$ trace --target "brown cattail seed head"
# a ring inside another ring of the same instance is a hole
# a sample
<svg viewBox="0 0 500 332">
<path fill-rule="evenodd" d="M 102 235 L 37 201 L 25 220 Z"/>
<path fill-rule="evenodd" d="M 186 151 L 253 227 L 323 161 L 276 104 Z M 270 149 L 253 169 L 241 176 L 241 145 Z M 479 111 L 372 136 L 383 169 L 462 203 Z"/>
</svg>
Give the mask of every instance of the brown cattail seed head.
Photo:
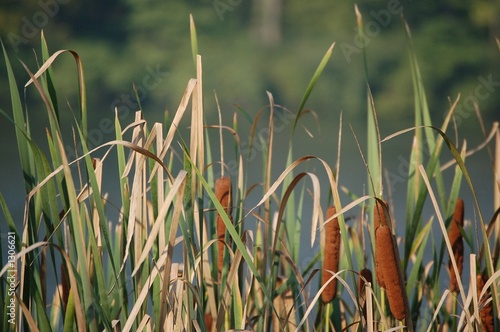
<svg viewBox="0 0 500 332">
<path fill-rule="evenodd" d="M 340 229 L 337 217 L 332 220 L 325 224 L 325 234 L 324 257 L 322 277 L 322 287 L 332 277 L 332 273 L 338 273 L 340 250 Z M 335 278 L 325 288 L 322 293 L 322 301 L 325 303 L 329 303 L 335 298 L 337 289 L 337 279 Z M 328 220 L 336 214 L 336 209 L 334 206 L 330 206 L 327 211 L 326 218 Z"/>
<path fill-rule="evenodd" d="M 395 248 L 393 242 L 393 236 L 391 230 L 386 226 L 381 226 L 377 228 L 375 235 L 377 256 L 379 257 L 379 266 L 377 267 L 382 273 L 386 291 L 389 302 L 390 309 L 395 318 L 401 320 L 405 318 L 405 304 L 404 295 L 405 289 L 403 284 L 401 284 L 398 268 L 398 263 L 396 257 Z"/>
<path fill-rule="evenodd" d="M 383 201 L 376 200 L 375 204 L 374 213 L 374 223 L 375 235 L 376 233 L 376 229 L 382 226 L 387 226 L 386 216 L 386 212 L 388 212 L 388 206 L 387 202 Z M 377 249 L 375 252 L 375 268 L 376 278 L 377 282 L 380 287 L 385 288 L 385 284 L 383 278 L 382 271 L 379 267 L 380 261 L 379 263 L 380 258 Z"/>
<path fill-rule="evenodd" d="M 213 322 L 213 318 L 211 314 L 205 313 L 204 317 L 205 319 L 205 323 L 206 331 L 211 331 L 212 329 Z"/>
<path fill-rule="evenodd" d="M 459 274 L 460 275 L 462 274 L 463 266 L 464 246 L 462 236 L 460 232 L 460 228 L 463 228 L 464 222 L 464 203 L 462 199 L 458 198 L 456 203 L 455 210 L 451 223 L 449 227 L 449 231 L 448 235 L 453 252 L 454 258 L 456 262 Z M 459 293 L 459 287 L 457 277 L 453 268 L 452 262 L 450 257 L 449 265 L 450 277 L 450 291 Z"/>
<path fill-rule="evenodd" d="M 494 332 L 493 309 L 493 304 L 490 300 L 490 302 L 484 305 L 480 310 L 480 316 L 483 327 L 485 332 Z M 486 282 L 486 278 L 482 275 L 477 275 L 476 278 L 477 290 L 478 296 L 482 291 Z M 490 291 L 488 289 L 483 297 L 483 300 L 479 303 L 480 307 L 490 295 Z"/>
<path fill-rule="evenodd" d="M 215 187 L 215 194 L 218 200 L 228 215 L 231 220 L 232 206 L 232 199 L 231 180 L 227 177 L 221 177 L 216 180 Z M 217 229 L 218 247 L 218 267 L 219 275 L 222 271 L 224 256 L 224 250 L 225 246 L 224 243 L 226 232 L 226 227 L 219 213 L 217 213 L 216 224 Z"/>
</svg>

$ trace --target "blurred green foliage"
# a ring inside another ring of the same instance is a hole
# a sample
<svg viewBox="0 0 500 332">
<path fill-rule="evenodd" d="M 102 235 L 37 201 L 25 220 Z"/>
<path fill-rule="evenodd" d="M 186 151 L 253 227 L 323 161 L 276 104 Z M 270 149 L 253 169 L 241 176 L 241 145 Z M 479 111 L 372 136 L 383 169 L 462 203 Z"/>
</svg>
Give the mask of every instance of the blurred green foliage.
<svg viewBox="0 0 500 332">
<path fill-rule="evenodd" d="M 320 81 L 308 106 L 318 112 L 322 121 L 334 121 L 341 110 L 353 119 L 364 117 L 366 89 L 361 48 L 367 46 L 369 81 L 381 119 L 412 119 L 412 88 L 401 13 L 409 23 L 414 40 L 414 49 L 419 58 L 433 116 L 440 119 L 448 108 L 448 97 L 454 99 L 459 92 L 465 99 L 479 84 L 478 77 L 492 76 L 493 82 L 499 82 L 498 52 L 494 37 L 500 36 L 500 2 L 486 0 L 410 1 L 388 0 L 362 1 L 357 3 L 369 35 L 365 46 L 357 44 L 356 19 L 353 2 L 321 0 L 308 1 L 230 0 L 147 0 L 76 1 L 72 0 L 8 0 L 0 2 L 0 35 L 8 50 L 35 70 L 37 66 L 33 49 L 39 49 L 40 29 L 44 31 L 52 51 L 69 48 L 78 52 L 83 58 L 89 98 L 90 120 L 97 119 L 117 106 L 125 112 L 137 110 L 138 104 L 130 101 L 133 96 L 132 83 L 145 89 L 139 91 L 144 111 L 162 117 L 163 111 L 176 106 L 188 80 L 194 73 L 189 41 L 189 13 L 194 14 L 204 66 L 204 86 L 207 94 L 216 91 L 224 110 L 232 111 L 236 102 L 254 113 L 267 103 L 266 89 L 274 94 L 276 102 L 295 110 L 318 61 L 332 42 L 336 42 L 332 60 Z M 68 56 L 68 61 L 57 61 L 55 68 L 56 85 L 64 104 L 76 105 L 76 78 L 71 75 L 74 64 Z M 478 102 L 480 109 L 491 119 L 500 100 L 499 91 Z M 3 96 L 8 93 L 4 64 L 0 60 L 0 90 Z M 151 70 L 163 73 L 152 89 L 145 88 Z M 8 99 L 1 98 L 0 108 L 9 109 Z M 269 41 L 269 35 L 277 35 L 278 39 Z M 215 103 L 205 106 L 215 111 Z M 26 75 L 19 82 L 28 81 Z"/>
</svg>

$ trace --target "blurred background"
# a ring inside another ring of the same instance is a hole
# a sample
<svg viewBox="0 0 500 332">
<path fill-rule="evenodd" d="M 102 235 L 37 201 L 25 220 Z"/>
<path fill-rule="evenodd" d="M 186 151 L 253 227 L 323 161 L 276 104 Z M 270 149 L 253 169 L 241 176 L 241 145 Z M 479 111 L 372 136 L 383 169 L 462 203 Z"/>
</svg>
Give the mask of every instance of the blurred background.
<svg viewBox="0 0 500 332">
<path fill-rule="evenodd" d="M 18 85 L 24 99 L 31 122 L 40 124 L 40 132 L 31 134 L 45 142 L 45 111 L 33 86 L 23 88 L 29 77 L 19 59 L 34 73 L 39 65 L 40 34 L 43 29 L 51 53 L 61 49 L 72 49 L 82 57 L 88 97 L 89 130 L 96 129 L 95 145 L 113 139 L 113 132 L 103 129 L 103 119 L 113 119 L 115 107 L 124 126 L 133 121 L 134 113 L 140 107 L 131 86 L 136 85 L 144 114 L 149 123 L 163 120 L 165 113 L 174 114 L 189 78 L 195 76 L 189 36 L 189 14 L 193 14 L 198 34 L 199 52 L 202 56 L 206 120 L 208 124 L 217 124 L 216 91 L 225 124 L 231 124 L 233 114 L 239 106 L 253 116 L 268 104 L 266 91 L 272 92 L 276 103 L 295 113 L 309 81 L 321 59 L 332 43 L 336 43 L 332 57 L 306 105 L 318 115 L 319 127 L 311 116 L 305 120 L 314 138 L 301 132 L 296 142 L 295 155 L 314 154 L 332 163 L 336 160 L 337 136 L 340 114 L 343 114 L 343 183 L 361 195 L 366 181 L 366 173 L 349 126 L 356 134 L 363 148 L 366 144 L 366 83 L 362 50 L 367 52 L 368 81 L 374 96 L 382 137 L 412 125 L 414 113 L 413 91 L 405 32 L 401 14 L 406 19 L 412 32 L 414 52 L 418 58 L 434 123 L 439 127 L 451 101 L 461 94 L 460 116 L 457 122 L 459 143 L 465 138 L 471 148 L 484 139 L 472 103 L 477 102 L 488 130 L 493 120 L 500 120 L 500 91 L 499 50 L 494 37 L 500 37 L 500 2 L 493 0 L 404 1 L 394 0 L 357 1 L 368 37 L 363 45 L 357 37 L 355 2 L 322 0 L 300 1 L 265 0 L 86 0 L 1 0 L 0 5 L 0 36 L 14 68 Z M 21 171 L 19 167 L 13 124 L 5 117 L 0 115 L 0 191 L 5 195 L 14 218 L 22 218 L 25 195 Z M 71 127 L 73 110 L 78 110 L 76 66 L 74 59 L 66 53 L 53 65 L 63 123 Z M 401 169 L 411 150 L 411 133 L 383 145 L 384 165 L 390 173 L 402 176 L 392 179 L 393 193 L 405 193 Z M 492 184 L 491 162 L 485 151 L 478 154 L 475 168 L 479 191 L 491 196 Z M 11 115 L 10 97 L 3 55 L 0 64 L 0 109 Z M 485 196 L 485 204 L 491 204 L 492 198 Z"/>
</svg>

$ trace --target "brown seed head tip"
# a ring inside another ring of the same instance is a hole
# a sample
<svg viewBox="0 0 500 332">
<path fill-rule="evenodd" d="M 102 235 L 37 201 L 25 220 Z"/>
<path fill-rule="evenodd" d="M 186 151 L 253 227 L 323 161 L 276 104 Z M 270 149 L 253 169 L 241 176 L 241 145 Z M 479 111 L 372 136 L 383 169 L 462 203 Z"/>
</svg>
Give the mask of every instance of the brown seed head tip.
<svg viewBox="0 0 500 332">
<path fill-rule="evenodd" d="M 330 206 L 327 210 L 326 217 L 325 221 L 326 221 L 332 218 L 336 213 L 336 209 L 334 206 Z M 326 223 L 325 228 L 328 227 L 329 224 L 334 225 L 330 227 L 338 228 L 339 230 L 338 218 L 335 218 Z"/>
<path fill-rule="evenodd" d="M 224 176 L 217 179 L 215 185 L 215 194 L 218 200 L 223 207 L 223 208 L 227 209 L 229 206 L 231 199 L 231 182 L 230 178 Z"/>
<path fill-rule="evenodd" d="M 393 236 L 391 230 L 386 226 L 380 226 L 376 231 L 376 248 L 379 259 L 379 267 L 382 273 L 386 291 L 389 302 L 389 306 L 392 313 L 396 319 L 401 320 L 405 318 L 405 307 L 404 292 L 406 291 L 400 279 L 398 262 L 397 262 L 395 250 L 393 242 Z"/>
<path fill-rule="evenodd" d="M 331 272 L 335 273 L 338 272 L 340 253 L 340 230 L 337 217 L 325 224 L 325 233 L 324 256 L 322 279 L 322 287 L 332 276 Z M 336 297 L 337 283 L 337 279 L 333 279 L 322 292 L 322 300 L 325 304 L 330 302 Z M 336 210 L 334 206 L 330 206 L 327 211 L 326 218 L 327 221 L 336 214 Z"/>
<path fill-rule="evenodd" d="M 376 200 L 375 208 L 374 213 L 374 221 L 375 229 L 376 229 L 381 226 L 388 226 L 386 219 L 386 213 L 388 213 L 388 205 L 386 201 L 382 201 Z"/>
<path fill-rule="evenodd" d="M 366 282 L 370 283 L 374 282 L 373 281 L 372 273 L 370 269 L 364 268 L 359 272 L 358 281 L 358 293 L 361 294 L 365 292 L 365 286 Z"/>
</svg>

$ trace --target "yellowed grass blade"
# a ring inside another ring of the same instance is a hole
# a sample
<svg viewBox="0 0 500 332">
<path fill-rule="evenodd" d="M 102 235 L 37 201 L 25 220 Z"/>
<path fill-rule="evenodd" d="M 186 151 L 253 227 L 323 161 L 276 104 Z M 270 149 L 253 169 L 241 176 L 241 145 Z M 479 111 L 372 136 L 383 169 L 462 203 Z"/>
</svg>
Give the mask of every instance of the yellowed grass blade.
<svg viewBox="0 0 500 332">
<path fill-rule="evenodd" d="M 181 170 L 178 175 L 174 182 L 165 199 L 159 207 L 158 215 L 154 224 L 148 235 L 147 241 L 141 251 L 141 255 L 137 260 L 135 264 L 135 268 L 132 272 L 131 276 L 133 277 L 137 272 L 141 266 L 144 261 L 148 256 L 153 249 L 154 243 L 160 231 L 161 225 L 164 225 L 167 212 L 168 212 L 175 197 L 180 191 L 181 186 L 183 186 L 187 175 L 187 172 Z"/>
<path fill-rule="evenodd" d="M 200 170 L 204 170 L 204 132 L 203 119 L 204 115 L 203 108 L 203 93 L 202 68 L 201 55 L 196 55 L 196 73 L 197 71 L 196 85 L 192 97 L 192 106 L 190 140 L 190 149 L 189 151 L 191 159 L 194 165 Z M 194 170 L 192 170 L 191 187 L 193 191 L 192 198 L 194 198 L 194 193 L 201 189 L 201 184 L 196 182 L 196 174 Z M 195 217 L 197 214 L 195 211 Z"/>
<path fill-rule="evenodd" d="M 323 291 L 328 285 L 331 282 L 335 279 L 342 283 L 349 296 L 353 303 L 357 303 L 357 299 L 355 294 L 345 280 L 339 275 L 347 271 L 345 270 L 341 270 L 336 273 L 331 273 L 332 276 L 322 286 L 312 300 L 309 306 L 305 312 L 302 319 L 296 327 L 296 331 L 300 331 L 300 329 L 305 322 L 308 318 L 311 312 L 316 306 L 316 304 L 319 300 Z"/>
<path fill-rule="evenodd" d="M 245 217 L 249 216 L 255 209 L 262 205 L 265 201 L 269 199 L 270 196 L 274 194 L 276 190 L 290 172 L 303 162 L 312 159 L 316 159 L 320 161 L 323 165 L 329 177 L 331 188 L 335 188 L 335 182 L 332 171 L 326 162 L 321 159 L 314 156 L 304 156 L 296 160 L 286 168 L 269 188 L 260 201 L 247 213 Z"/>
<path fill-rule="evenodd" d="M 465 303 L 466 301 L 465 293 L 461 277 L 459 273 L 456 261 L 454 258 L 453 251 L 451 244 L 447 235 L 447 230 L 441 213 L 439 209 L 439 206 L 430 183 L 424 167 L 423 165 L 419 165 L 418 168 L 427 187 L 429 195 L 433 204 L 434 208 L 443 236 L 453 268 L 457 277 L 457 281 L 460 291 L 460 295 L 462 299 L 462 303 Z M 467 321 L 470 323 L 471 319 L 470 315 L 466 310 L 467 317 Z"/>
<path fill-rule="evenodd" d="M 172 261 L 173 251 L 175 245 L 177 230 L 180 217 L 183 210 L 183 202 L 184 192 L 187 180 L 185 180 L 183 186 L 179 188 L 177 197 L 174 206 L 174 212 L 173 210 L 171 225 L 168 244 L 166 248 L 167 259 L 165 264 L 164 273 L 164 278 L 162 284 L 162 291 L 160 299 L 161 306 L 160 313 L 161 311 L 160 318 L 161 316 L 160 322 L 168 316 L 167 307 L 167 302 L 166 300 L 169 293 L 169 289 L 171 274 L 173 263 Z"/>
<path fill-rule="evenodd" d="M 196 79 L 190 79 L 185 90 L 180 103 L 178 107 L 173 120 L 169 129 L 166 137 L 164 141 L 163 147 L 157 157 L 161 160 L 164 158 L 170 148 L 173 138 L 176 132 L 180 122 L 189 103 L 192 94 L 196 85 Z M 153 169 L 150 176 L 150 181 L 155 175 L 160 165 L 156 165 Z"/>
<path fill-rule="evenodd" d="M 227 284 L 220 286 L 225 288 L 222 296 L 222 300 L 219 306 L 219 310 L 217 319 L 216 324 L 216 331 L 220 331 L 223 325 L 226 311 L 230 304 L 230 300 L 231 296 L 239 296 L 233 293 L 237 283 L 237 274 L 242 258 L 242 253 L 239 251 L 233 254 L 230 249 L 229 251 L 231 255 L 231 265 L 228 273 L 227 280 Z"/>
<path fill-rule="evenodd" d="M 17 294 L 18 293 L 14 293 L 16 298 L 17 303 L 20 305 L 23 316 L 26 320 L 27 323 L 30 328 L 30 331 L 38 332 L 39 330 L 36 323 L 33 318 L 29 309 L 22 300 Z M 21 323 L 21 315 L 19 315 L 18 325 L 19 327 L 19 331 L 21 331 L 20 326 L 21 326 L 20 321 Z"/>
<path fill-rule="evenodd" d="M 499 123 L 494 121 L 494 124 L 497 128 L 495 135 L 495 142 L 494 165 L 494 210 L 500 209 L 500 129 L 498 129 Z M 495 224 L 495 234 L 500 234 L 500 216 L 496 216 L 498 217 L 494 220 Z M 500 255 L 500 241 L 495 241 L 494 255 L 497 257 Z M 500 304 L 500 300 L 496 301 L 497 305 L 497 309 Z M 494 295 L 498 295 L 495 288 Z"/>
<path fill-rule="evenodd" d="M 143 331 L 150 332 L 152 331 L 151 322 L 151 318 L 150 316 L 146 314 L 141 321 L 137 329 L 137 331 Z"/>
<path fill-rule="evenodd" d="M 492 139 L 498 135 L 499 129 L 499 123 L 495 121 L 490 132 L 486 139 L 476 147 L 474 149 L 468 150 L 462 158 L 464 159 L 474 154 L 479 151 L 488 146 L 488 144 Z M 452 159 L 441 166 L 441 172 L 448 168 L 456 165 L 456 159 Z M 498 192 L 498 187 L 500 187 L 500 176 L 496 177 L 497 181 L 497 186 L 495 187 Z M 499 150 L 498 155 L 500 155 L 500 142 L 496 145 Z M 494 174 L 500 174 L 500 169 L 498 173 Z M 500 201 L 498 206 L 500 207 Z M 499 167 L 500 167 L 500 160 L 499 163 Z M 495 190 L 494 194 L 497 192 Z M 497 158 L 500 159 L 500 156 Z"/>
</svg>

